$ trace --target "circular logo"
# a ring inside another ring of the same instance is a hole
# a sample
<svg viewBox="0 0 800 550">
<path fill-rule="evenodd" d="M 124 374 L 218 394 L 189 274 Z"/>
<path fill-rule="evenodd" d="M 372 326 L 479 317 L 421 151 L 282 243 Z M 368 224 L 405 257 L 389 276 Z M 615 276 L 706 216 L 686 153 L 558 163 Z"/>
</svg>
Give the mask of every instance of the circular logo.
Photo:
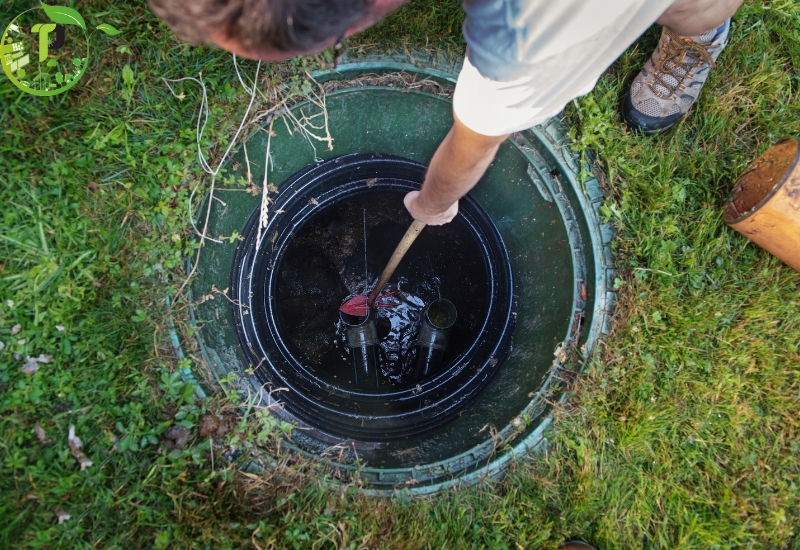
<svg viewBox="0 0 800 550">
<path fill-rule="evenodd" d="M 0 41 L 0 61 L 7 77 L 21 90 L 37 96 L 51 96 L 65 92 L 75 85 L 85 71 L 88 63 L 88 37 L 83 19 L 74 9 L 42 5 L 44 7 L 30 9 L 17 16 L 6 28 Z"/>
</svg>

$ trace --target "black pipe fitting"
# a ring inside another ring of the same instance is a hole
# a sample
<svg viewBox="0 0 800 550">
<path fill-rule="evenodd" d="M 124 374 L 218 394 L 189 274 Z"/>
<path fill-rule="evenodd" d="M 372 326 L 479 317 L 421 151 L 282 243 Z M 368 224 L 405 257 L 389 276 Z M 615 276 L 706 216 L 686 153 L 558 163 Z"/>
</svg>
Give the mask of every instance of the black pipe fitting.
<svg viewBox="0 0 800 550">
<path fill-rule="evenodd" d="M 379 340 L 373 312 L 370 308 L 366 317 L 357 317 L 340 311 L 340 318 L 346 326 L 346 342 L 351 351 L 353 363 L 355 385 L 365 388 L 373 388 L 379 386 L 379 371 L 377 361 L 377 348 Z"/>
<path fill-rule="evenodd" d="M 437 299 L 428 304 L 423 310 L 420 317 L 420 331 L 417 339 L 418 353 L 418 359 L 415 372 L 415 380 L 420 380 L 438 371 L 442 365 L 444 357 L 444 352 L 447 348 L 448 342 L 448 332 L 457 319 L 457 311 L 455 306 L 451 301 L 444 299 Z"/>
</svg>

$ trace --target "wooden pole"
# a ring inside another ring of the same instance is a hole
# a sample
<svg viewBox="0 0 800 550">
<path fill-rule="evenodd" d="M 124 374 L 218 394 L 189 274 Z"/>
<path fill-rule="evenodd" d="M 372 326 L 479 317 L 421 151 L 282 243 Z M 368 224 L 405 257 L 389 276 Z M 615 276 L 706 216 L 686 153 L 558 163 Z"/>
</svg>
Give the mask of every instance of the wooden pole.
<svg viewBox="0 0 800 550">
<path fill-rule="evenodd" d="M 419 234 L 424 228 L 426 224 L 422 222 L 415 220 L 411 225 L 399 243 L 379 279 L 378 283 L 369 296 L 368 305 L 373 304 L 378 295 L 390 278 L 407 251 L 416 239 Z"/>
</svg>

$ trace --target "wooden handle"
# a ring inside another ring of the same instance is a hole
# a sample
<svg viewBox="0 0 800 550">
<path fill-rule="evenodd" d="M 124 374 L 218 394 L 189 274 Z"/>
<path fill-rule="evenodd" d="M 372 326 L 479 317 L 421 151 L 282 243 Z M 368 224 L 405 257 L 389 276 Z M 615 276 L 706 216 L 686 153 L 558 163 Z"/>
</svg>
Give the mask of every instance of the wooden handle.
<svg viewBox="0 0 800 550">
<path fill-rule="evenodd" d="M 415 220 L 411 225 L 396 248 L 381 276 L 376 286 L 371 293 L 368 302 L 372 304 L 391 276 L 406 253 L 426 224 L 417 220 Z"/>
</svg>

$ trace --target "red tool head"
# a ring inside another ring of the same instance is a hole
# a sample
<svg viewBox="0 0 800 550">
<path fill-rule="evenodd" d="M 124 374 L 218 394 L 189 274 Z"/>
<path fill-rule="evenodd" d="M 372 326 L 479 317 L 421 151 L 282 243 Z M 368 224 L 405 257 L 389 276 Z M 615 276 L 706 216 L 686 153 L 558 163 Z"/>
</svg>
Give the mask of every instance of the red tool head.
<svg viewBox="0 0 800 550">
<path fill-rule="evenodd" d="M 396 289 L 382 294 L 378 296 L 373 304 L 370 304 L 366 295 L 356 295 L 345 301 L 340 308 L 340 311 L 346 314 L 361 317 L 366 317 L 371 306 L 378 307 L 395 307 L 397 303 L 385 303 L 384 300 L 398 292 Z"/>
</svg>

